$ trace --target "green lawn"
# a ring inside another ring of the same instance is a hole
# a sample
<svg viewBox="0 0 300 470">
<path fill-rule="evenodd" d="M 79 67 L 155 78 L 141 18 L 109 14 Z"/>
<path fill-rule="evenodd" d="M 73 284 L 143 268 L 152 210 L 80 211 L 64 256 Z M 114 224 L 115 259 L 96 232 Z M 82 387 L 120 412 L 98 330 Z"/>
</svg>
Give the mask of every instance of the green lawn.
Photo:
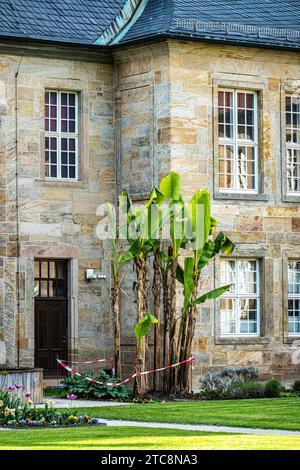
<svg viewBox="0 0 300 470">
<path fill-rule="evenodd" d="M 74 428 L 4 431 L 0 431 L 0 450 L 62 450 L 66 449 L 73 450 L 79 449 L 102 450 L 148 450 L 155 449 L 168 450 L 173 449 L 178 450 L 182 449 L 207 450 L 300 450 L 300 437 L 288 436 L 248 435 L 233 435 L 217 433 L 209 433 L 164 429 L 108 427 L 87 428 Z"/>
<path fill-rule="evenodd" d="M 78 414 L 85 413 L 93 417 L 112 419 L 177 423 L 221 425 L 245 427 L 255 427 L 269 429 L 273 429 L 300 430 L 300 397 L 294 398 L 270 399 L 217 401 L 209 401 L 177 403 L 152 403 L 113 407 L 105 407 L 78 409 Z"/>
</svg>

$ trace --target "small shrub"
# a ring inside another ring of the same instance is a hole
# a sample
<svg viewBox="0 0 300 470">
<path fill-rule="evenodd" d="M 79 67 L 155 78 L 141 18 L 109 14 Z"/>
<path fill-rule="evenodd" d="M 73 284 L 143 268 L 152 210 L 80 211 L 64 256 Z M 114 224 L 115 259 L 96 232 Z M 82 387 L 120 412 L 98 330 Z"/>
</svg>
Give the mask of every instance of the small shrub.
<svg viewBox="0 0 300 470">
<path fill-rule="evenodd" d="M 295 392 L 287 391 L 283 391 L 282 393 L 281 391 L 280 397 L 283 398 L 291 398 L 296 397 L 299 395 Z"/>
<path fill-rule="evenodd" d="M 117 386 L 100 385 L 89 381 L 83 378 L 76 376 L 71 376 L 63 379 L 61 383 L 63 386 L 60 393 L 62 397 L 66 397 L 70 395 L 75 395 L 79 398 L 90 398 L 105 399 L 109 398 L 118 399 L 128 399 L 128 391 L 123 385 Z M 89 377 L 95 379 L 100 382 L 105 382 L 116 383 L 120 380 L 116 378 L 112 378 L 103 371 L 99 372 L 101 373 L 95 375 L 91 373 L 85 374 Z"/>
<path fill-rule="evenodd" d="M 253 382 L 257 381 L 259 374 L 258 369 L 254 367 L 242 367 L 238 368 L 230 367 L 226 367 L 219 372 L 213 373 L 209 372 L 204 375 L 200 381 L 200 396 L 209 399 L 218 399 L 230 397 L 234 399 L 234 389 L 239 388 L 238 395 L 243 394 L 241 391 L 243 384 L 251 383 L 249 390 L 253 386 Z M 246 394 L 245 390 L 244 394 Z"/>
<path fill-rule="evenodd" d="M 297 393 L 300 393 L 300 380 L 295 380 L 294 384 L 293 385 L 292 390 Z"/>
<path fill-rule="evenodd" d="M 264 396 L 267 398 L 276 398 L 280 397 L 284 389 L 280 383 L 276 380 L 275 379 L 271 379 L 266 382 L 264 386 Z"/>
<path fill-rule="evenodd" d="M 256 380 L 249 381 L 244 381 L 246 382 L 238 381 L 231 383 L 224 394 L 224 398 L 233 399 L 241 399 L 260 398 L 264 397 L 264 385 Z"/>
</svg>

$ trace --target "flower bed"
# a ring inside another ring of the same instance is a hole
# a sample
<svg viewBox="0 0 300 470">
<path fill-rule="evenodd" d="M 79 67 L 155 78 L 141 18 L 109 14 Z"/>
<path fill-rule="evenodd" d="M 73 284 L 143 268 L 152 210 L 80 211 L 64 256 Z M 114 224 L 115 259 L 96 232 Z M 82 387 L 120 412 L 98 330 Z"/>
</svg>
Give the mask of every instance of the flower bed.
<svg viewBox="0 0 300 470">
<path fill-rule="evenodd" d="M 0 388 L 5 389 L 10 386 L 14 386 L 14 384 L 19 384 L 25 390 L 31 393 L 31 400 L 35 403 L 43 403 L 43 370 L 38 368 L 26 369 L 19 368 L 19 369 L 8 368 L 4 368 L 0 365 Z"/>
<path fill-rule="evenodd" d="M 31 394 L 23 390 L 22 386 L 18 385 L 10 386 L 5 389 L 0 389 L 0 425 L 9 428 L 35 428 L 59 426 L 72 426 L 95 425 L 99 425 L 98 419 L 85 415 L 77 416 L 75 408 L 70 408 L 70 411 L 59 411 L 54 407 L 55 403 L 53 400 L 48 400 L 42 408 L 37 408 L 33 403 L 31 399 Z M 71 400 L 70 403 L 77 398 L 74 394 L 67 397 Z M 21 403 L 25 398 L 26 404 Z"/>
</svg>

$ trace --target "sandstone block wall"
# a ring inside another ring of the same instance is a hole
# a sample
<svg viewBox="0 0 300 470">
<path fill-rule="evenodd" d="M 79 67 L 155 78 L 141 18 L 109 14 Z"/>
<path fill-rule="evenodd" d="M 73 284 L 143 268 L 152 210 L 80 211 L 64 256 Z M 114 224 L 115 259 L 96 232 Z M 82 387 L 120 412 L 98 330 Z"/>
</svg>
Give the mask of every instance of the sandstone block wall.
<svg viewBox="0 0 300 470">
<path fill-rule="evenodd" d="M 99 218 L 96 214 L 97 205 L 115 199 L 115 166 L 113 69 L 111 63 L 100 63 L 72 60 L 68 58 L 59 60 L 26 56 L 11 56 L 2 54 L 0 58 L 0 112 L 1 116 L 0 141 L 0 327 L 1 361 L 10 366 L 17 366 L 17 342 L 20 350 L 19 364 L 23 367 L 34 366 L 34 258 L 65 258 L 70 260 L 69 311 L 69 354 L 77 353 L 82 357 L 101 357 L 112 350 L 112 324 L 110 312 L 109 283 L 98 281 L 87 283 L 85 279 L 85 268 L 92 268 L 106 273 L 109 280 L 109 260 L 105 255 L 102 242 L 94 235 Z M 79 92 L 80 114 L 80 179 L 75 182 L 50 181 L 44 179 L 44 89 L 55 89 Z M 19 248 L 17 241 L 17 233 L 19 233 Z"/>
<path fill-rule="evenodd" d="M 194 386 L 196 390 L 200 374 L 228 365 L 257 365 L 265 378 L 271 376 L 290 381 L 299 375 L 299 338 L 287 335 L 287 261 L 289 257 L 300 258 L 300 200 L 285 195 L 284 143 L 281 132 L 285 93 L 300 88 L 299 57 L 297 53 L 207 44 L 171 40 L 114 50 L 113 64 L 64 59 L 50 59 L 4 55 L 0 57 L 0 359 L 13 367 L 17 362 L 17 338 L 20 346 L 20 366 L 33 366 L 34 334 L 33 266 L 35 257 L 62 257 L 70 260 L 70 353 L 77 353 L 82 358 L 96 358 L 112 351 L 113 324 L 110 311 L 109 242 L 102 243 L 95 235 L 96 225 L 100 218 L 95 212 L 100 203 L 114 200 L 116 191 L 127 189 L 136 202 L 144 199 L 150 188 L 171 170 L 182 173 L 184 195 L 189 198 L 198 187 L 207 188 L 212 193 L 213 215 L 219 219 L 219 229 L 224 229 L 236 244 L 235 256 L 260 258 L 262 267 L 262 289 L 261 336 L 257 338 L 220 338 L 218 303 L 208 302 L 200 307 L 194 347 L 197 358 L 194 373 Z M 216 108 L 217 91 L 219 86 L 257 90 L 259 97 L 260 147 L 259 154 L 261 180 L 260 193 L 256 196 L 221 195 L 217 185 Z M 82 110 L 80 168 L 80 182 L 45 181 L 43 177 L 44 88 L 75 90 L 80 92 Z M 133 327 L 135 320 L 133 293 L 133 277 L 129 266 L 124 281 L 124 289 L 128 293 L 122 297 L 122 336 L 125 371 L 132 370 L 135 346 Z M 202 274 L 202 290 L 209 290 L 219 283 L 219 268 L 218 261 Z M 108 275 L 107 280 L 86 283 L 84 270 L 90 266 Z M 16 115 L 16 88 L 18 93 L 17 120 Z M 17 237 L 19 231 L 19 259 Z"/>
</svg>

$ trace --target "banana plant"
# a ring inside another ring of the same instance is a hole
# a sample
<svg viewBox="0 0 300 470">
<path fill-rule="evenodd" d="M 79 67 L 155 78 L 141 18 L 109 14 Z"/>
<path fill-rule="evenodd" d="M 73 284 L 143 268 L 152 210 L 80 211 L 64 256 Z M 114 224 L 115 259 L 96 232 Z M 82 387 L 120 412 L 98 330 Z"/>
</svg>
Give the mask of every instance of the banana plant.
<svg viewBox="0 0 300 470">
<path fill-rule="evenodd" d="M 123 234 L 128 241 L 129 246 L 125 256 L 132 259 L 135 267 L 136 275 L 136 303 L 137 323 L 146 315 L 148 299 L 147 272 L 147 262 L 148 256 L 153 250 L 153 244 L 149 232 L 149 207 L 146 205 L 139 207 L 133 208 L 129 195 L 125 192 L 122 192 L 124 216 L 126 227 L 124 226 Z M 137 351 L 138 360 L 144 365 L 146 364 L 147 347 L 145 338 L 143 338 L 139 352 Z M 148 381 L 146 376 L 141 376 L 138 389 L 138 393 L 145 394 L 148 388 Z M 152 199 L 156 199 L 154 193 Z"/>
<path fill-rule="evenodd" d="M 161 236 L 163 220 L 161 206 L 165 200 L 165 196 L 158 188 L 154 187 L 151 192 L 149 200 L 146 204 L 146 207 L 148 211 L 148 235 L 152 245 L 153 265 L 152 287 L 153 303 L 153 312 L 157 320 L 154 330 L 154 369 L 160 368 L 162 359 L 161 350 L 161 291 L 163 280 L 162 281 L 161 264 L 160 262 L 162 254 L 161 247 Z M 153 390 L 160 390 L 161 386 L 161 375 L 154 373 L 153 380 Z"/>
<path fill-rule="evenodd" d="M 170 301 L 169 306 L 168 328 L 169 334 L 169 349 L 168 360 L 172 363 L 177 361 L 177 298 L 176 275 L 181 245 L 184 239 L 185 227 L 185 211 L 184 202 L 181 195 L 181 179 L 179 174 L 172 172 L 161 181 L 160 188 L 160 192 L 165 195 L 165 200 L 169 200 L 169 232 L 171 240 L 171 244 L 168 251 L 169 263 L 169 294 Z M 166 377 L 167 385 L 167 390 L 171 393 L 175 393 L 176 377 L 176 370 L 172 369 L 168 371 L 169 378 Z"/>
<path fill-rule="evenodd" d="M 197 310 L 197 306 L 209 299 L 215 299 L 231 288 L 230 285 L 220 287 L 198 297 L 198 287 L 202 270 L 215 256 L 221 252 L 227 255 L 231 254 L 234 248 L 234 244 L 221 232 L 214 240 L 211 238 L 214 234 L 217 226 L 217 220 L 212 217 L 210 211 L 210 194 L 205 190 L 199 190 L 192 197 L 187 207 L 188 214 L 188 218 L 187 222 L 188 232 L 193 234 L 191 238 L 185 239 L 182 244 L 182 247 L 192 250 L 194 256 L 185 258 L 184 263 L 184 267 L 177 266 L 177 280 L 183 284 L 183 303 L 182 312 L 179 330 L 178 345 L 178 355 L 180 361 L 185 359 L 191 355 L 192 351 L 192 342 L 194 335 Z M 178 374 L 177 381 L 177 386 L 183 390 L 187 390 L 190 384 L 188 382 L 188 366 L 182 366 Z"/>
<path fill-rule="evenodd" d="M 131 259 L 132 257 L 130 253 L 118 255 L 117 236 L 116 216 L 113 205 L 107 202 L 106 207 L 111 233 L 112 250 L 111 267 L 112 284 L 111 289 L 111 304 L 114 326 L 114 353 L 115 373 L 117 377 L 122 378 L 121 352 L 121 342 L 120 319 L 120 298 L 122 278 L 121 274 L 124 263 Z"/>
</svg>

